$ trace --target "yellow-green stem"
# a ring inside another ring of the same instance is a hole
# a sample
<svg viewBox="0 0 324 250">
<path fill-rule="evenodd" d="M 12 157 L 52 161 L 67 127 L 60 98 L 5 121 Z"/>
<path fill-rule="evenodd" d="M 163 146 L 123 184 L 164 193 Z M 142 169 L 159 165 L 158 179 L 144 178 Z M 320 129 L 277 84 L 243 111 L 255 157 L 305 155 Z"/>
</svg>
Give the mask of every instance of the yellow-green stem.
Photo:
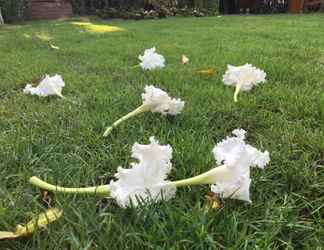
<svg viewBox="0 0 324 250">
<path fill-rule="evenodd" d="M 242 84 L 241 85 L 240 83 L 236 85 L 234 96 L 234 101 L 236 102 L 239 100 L 237 98 L 241 88 Z"/>
<path fill-rule="evenodd" d="M 127 120 L 132 117 L 144 112 L 146 112 L 150 110 L 148 106 L 146 105 L 142 105 L 133 111 L 124 116 L 115 122 L 109 127 L 105 130 L 105 132 L 103 136 L 106 137 L 110 134 L 113 129 L 123 122 Z"/>
<path fill-rule="evenodd" d="M 35 186 L 45 190 L 59 193 L 74 194 L 97 194 L 95 195 L 106 197 L 110 195 L 109 186 L 110 185 L 103 185 L 94 187 L 76 188 L 67 188 L 53 185 L 45 182 L 38 178 L 38 177 L 35 176 L 30 178 L 29 183 Z"/>
<path fill-rule="evenodd" d="M 170 185 L 174 185 L 177 187 L 187 186 L 198 185 L 209 184 L 213 184 L 217 181 L 224 180 L 230 178 L 230 174 L 228 168 L 224 165 L 217 167 L 210 170 L 200 175 L 190 178 L 172 182 L 170 182 Z"/>
</svg>

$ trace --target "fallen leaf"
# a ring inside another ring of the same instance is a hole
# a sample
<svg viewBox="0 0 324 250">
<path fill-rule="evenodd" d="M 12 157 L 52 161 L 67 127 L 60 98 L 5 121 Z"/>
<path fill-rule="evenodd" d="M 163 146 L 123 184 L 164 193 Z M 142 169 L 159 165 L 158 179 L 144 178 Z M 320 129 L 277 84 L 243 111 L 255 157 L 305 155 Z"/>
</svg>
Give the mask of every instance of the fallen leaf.
<svg viewBox="0 0 324 250">
<path fill-rule="evenodd" d="M 205 196 L 204 208 L 207 210 L 213 209 L 218 209 L 222 207 L 222 203 L 217 194 L 212 192 L 208 192 Z"/>
<path fill-rule="evenodd" d="M 16 239 L 14 238 L 20 237 L 12 232 L 0 231 L 0 240 L 7 239 Z"/>
<path fill-rule="evenodd" d="M 204 70 L 199 70 L 198 73 L 202 75 L 209 76 L 216 74 L 216 70 L 214 69 L 202 69 Z"/>
<path fill-rule="evenodd" d="M 48 191 L 44 191 L 42 192 L 41 193 L 41 201 L 44 203 L 47 208 L 51 207 L 52 198 L 51 197 Z"/>
<path fill-rule="evenodd" d="M 187 56 L 183 55 L 182 56 L 182 64 L 184 65 L 189 63 L 189 58 Z"/>
<path fill-rule="evenodd" d="M 33 234 L 37 229 L 42 228 L 43 228 L 49 224 L 59 219 L 63 214 L 63 210 L 61 210 L 56 208 L 53 208 L 49 209 L 45 212 L 40 214 L 36 217 L 29 221 L 25 226 L 19 225 L 17 225 L 15 230 L 14 232 L 4 231 L 0 231 L 0 240 L 7 239 L 14 239 L 20 237 L 24 237 Z"/>
</svg>

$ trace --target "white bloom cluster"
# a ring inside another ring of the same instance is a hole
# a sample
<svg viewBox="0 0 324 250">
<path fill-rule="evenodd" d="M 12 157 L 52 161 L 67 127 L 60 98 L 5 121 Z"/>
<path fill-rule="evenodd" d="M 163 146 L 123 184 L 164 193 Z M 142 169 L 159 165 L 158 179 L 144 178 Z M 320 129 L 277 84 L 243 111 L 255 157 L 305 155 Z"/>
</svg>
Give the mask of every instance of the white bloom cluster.
<svg viewBox="0 0 324 250">
<path fill-rule="evenodd" d="M 227 174 L 225 178 L 217 180 L 211 188 L 213 192 L 221 194 L 225 198 L 231 198 L 243 200 L 251 202 L 250 197 L 249 189 L 251 181 L 250 176 L 250 167 L 256 167 L 263 168 L 270 162 L 269 151 L 262 152 L 250 145 L 245 143 L 245 133 L 247 132 L 242 129 L 237 129 L 232 132 L 236 137 L 228 137 L 224 140 L 216 145 L 213 150 L 214 156 L 218 164 L 224 164 L 223 166 L 227 168 Z"/>
<path fill-rule="evenodd" d="M 139 55 L 138 59 L 142 61 L 141 62 L 140 65 L 143 70 L 151 70 L 159 68 L 163 68 L 165 65 L 165 58 L 161 55 L 157 53 L 156 54 L 156 49 L 154 46 L 153 48 L 145 50 L 143 55 Z"/>
<path fill-rule="evenodd" d="M 166 179 L 172 167 L 171 161 L 172 157 L 172 148 L 168 145 L 159 145 L 157 141 L 151 136 L 149 145 L 143 145 L 135 143 L 132 149 L 132 157 L 138 160 L 138 163 L 131 163 L 132 168 L 130 169 L 118 168 L 118 173 L 114 176 L 119 180 L 111 182 L 109 186 L 110 188 L 111 196 L 116 199 L 118 204 L 123 207 L 128 207 L 131 203 L 135 206 L 139 205 L 139 201 L 147 202 L 160 200 L 162 199 L 167 200 L 173 197 L 176 191 L 176 187 L 170 184 Z"/>
<path fill-rule="evenodd" d="M 228 65 L 228 66 L 227 70 L 223 76 L 223 81 L 225 85 L 233 86 L 240 85 L 240 89 L 243 91 L 248 91 L 252 89 L 253 87 L 259 83 L 264 83 L 266 80 L 266 73 L 262 70 L 257 68 L 250 64 L 246 64 L 242 66 L 237 66 Z"/>
<path fill-rule="evenodd" d="M 162 90 L 151 85 L 149 86 L 145 86 L 144 93 L 142 94 L 143 104 L 144 105 L 149 107 L 152 112 L 158 112 L 164 114 L 176 115 L 180 113 L 183 110 L 185 102 L 180 99 L 171 98 L 167 93 Z"/>
<path fill-rule="evenodd" d="M 62 90 L 65 85 L 61 75 L 55 75 L 52 77 L 46 75 L 44 79 L 41 81 L 37 87 L 32 87 L 32 85 L 31 84 L 27 84 L 23 91 L 26 94 L 36 95 L 42 97 L 44 97 L 52 95 L 57 95 L 61 97 L 63 97 L 62 92 Z"/>
</svg>

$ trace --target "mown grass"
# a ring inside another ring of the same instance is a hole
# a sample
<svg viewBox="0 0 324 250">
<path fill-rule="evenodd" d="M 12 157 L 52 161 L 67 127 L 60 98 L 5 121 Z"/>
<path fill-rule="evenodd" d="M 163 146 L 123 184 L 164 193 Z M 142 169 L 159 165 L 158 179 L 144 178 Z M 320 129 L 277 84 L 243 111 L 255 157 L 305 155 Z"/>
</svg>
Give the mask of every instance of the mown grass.
<svg viewBox="0 0 324 250">
<path fill-rule="evenodd" d="M 0 27 L 0 146 L 0 230 L 10 230 L 18 223 L 26 222 L 31 216 L 43 211 L 46 205 L 40 198 L 40 192 L 27 183 L 29 177 L 36 175 L 51 182 L 69 186 L 92 185 L 107 183 L 119 166 L 127 166 L 131 160 L 130 151 L 134 142 L 147 143 L 149 136 L 154 135 L 164 144 L 171 144 L 174 149 L 172 179 L 176 180 L 202 173 L 215 165 L 211 151 L 215 143 L 228 135 L 232 129 L 242 127 L 248 131 L 248 141 L 259 148 L 270 150 L 272 162 L 265 171 L 253 170 L 252 205 L 237 201 L 226 200 L 222 209 L 210 211 L 204 211 L 203 204 L 208 187 L 179 188 L 176 198 L 166 202 L 138 209 L 120 209 L 113 201 L 104 201 L 91 197 L 52 195 L 50 204 L 64 209 L 64 217 L 46 230 L 26 239 L 0 242 L 0 249 L 239 249 L 321 249 L 324 244 L 324 187 L 324 95 L 324 42 L 323 15 L 279 15 L 274 16 L 229 16 L 205 18 L 182 18 L 148 21 L 104 21 L 89 19 L 92 24 L 113 26 L 121 29 L 106 33 L 96 26 L 92 30 L 69 21 L 37 22 Z M 101 137 L 106 126 L 141 103 L 140 95 L 145 84 L 153 84 L 186 101 L 185 112 L 173 118 L 166 118 L 156 114 L 146 114 L 131 120 L 120 127 L 107 139 Z M 268 82 L 249 93 L 240 94 L 238 104 L 232 101 L 233 89 L 223 85 L 222 76 L 228 64 L 240 65 L 248 62 L 268 72 Z M 63 93 L 68 99 L 27 97 L 21 92 L 25 84 L 45 74 L 61 73 L 67 83 Z M 167 68 L 158 71 L 146 72 L 131 67 L 138 63 L 137 56 L 145 49 L 154 46 L 167 58 Z M 218 72 L 213 76 L 200 76 L 196 70 L 214 68 Z M 181 54 L 186 54 L 190 59 L 189 65 L 180 65 Z M 57 50 L 50 49 L 48 41 L 61 48 Z"/>
</svg>

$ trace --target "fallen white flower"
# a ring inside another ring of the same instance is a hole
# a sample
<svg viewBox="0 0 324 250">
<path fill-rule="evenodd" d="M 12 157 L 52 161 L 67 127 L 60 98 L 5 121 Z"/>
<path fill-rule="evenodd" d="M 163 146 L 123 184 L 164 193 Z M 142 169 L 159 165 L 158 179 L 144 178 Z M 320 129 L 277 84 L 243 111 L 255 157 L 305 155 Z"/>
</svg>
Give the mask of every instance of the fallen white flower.
<svg viewBox="0 0 324 250">
<path fill-rule="evenodd" d="M 180 99 L 171 98 L 166 92 L 151 85 L 149 86 L 145 86 L 143 95 L 142 93 L 143 104 L 139 107 L 113 123 L 113 125 L 107 128 L 104 134 L 104 137 L 108 136 L 114 127 L 118 126 L 121 123 L 132 117 L 141 113 L 150 111 L 154 113 L 156 112 L 160 113 L 164 115 L 168 114 L 171 115 L 177 115 L 183 110 L 185 102 Z"/>
<path fill-rule="evenodd" d="M 224 140 L 216 145 L 213 150 L 214 156 L 218 164 L 223 164 L 231 174 L 231 178 L 227 179 L 225 178 L 215 181 L 215 185 L 212 185 L 211 189 L 213 192 L 221 194 L 225 198 L 231 198 L 243 200 L 251 202 L 250 198 L 249 189 L 251 181 L 250 176 L 250 167 L 256 167 L 263 168 L 270 162 L 269 151 L 262 152 L 250 145 L 245 143 L 245 133 L 247 132 L 242 129 L 237 129 L 232 132 L 236 137 L 228 137 Z"/>
<path fill-rule="evenodd" d="M 32 87 L 32 85 L 31 84 L 27 84 L 23 91 L 26 94 L 36 95 L 42 97 L 44 97 L 52 95 L 57 95 L 61 97 L 62 98 L 64 98 L 62 94 L 62 90 L 65 85 L 65 84 L 61 76 L 62 75 L 55 75 L 52 77 L 46 75 L 44 79 L 41 81 L 37 87 Z"/>
<path fill-rule="evenodd" d="M 141 55 L 138 56 L 139 60 L 141 60 L 141 63 L 139 64 L 143 70 L 151 70 L 165 67 L 165 58 L 161 55 L 157 53 L 155 47 L 153 47 L 153 48 L 145 50 L 143 56 Z"/>
<path fill-rule="evenodd" d="M 166 180 L 172 168 L 171 160 L 172 158 L 172 147 L 168 145 L 159 145 L 158 141 L 153 138 L 155 137 L 150 137 L 150 144 L 146 145 L 135 143 L 132 149 L 132 157 L 136 159 L 139 162 L 131 163 L 131 168 L 127 169 L 119 167 L 115 176 L 119 180 L 111 181 L 109 185 L 104 185 L 95 187 L 73 188 L 58 187 L 45 182 L 34 176 L 28 181 L 32 184 L 45 190 L 61 193 L 88 194 L 93 194 L 105 197 L 110 197 L 115 198 L 118 204 L 122 207 L 126 207 L 132 205 L 137 206 L 142 202 L 144 203 L 155 202 L 162 200 L 168 200 L 175 196 L 176 190 L 176 186 L 170 182 Z"/>
<path fill-rule="evenodd" d="M 250 167 L 255 167 L 264 168 L 270 161 L 270 159 L 268 151 L 262 152 L 258 150 L 250 145 L 245 143 L 245 131 L 242 129 L 232 131 L 237 136 L 233 137 L 228 137 L 214 147 L 213 151 L 217 164 L 222 165 L 214 168 L 209 171 L 195 177 L 178 181 L 172 183 L 178 187 L 183 186 L 203 184 L 212 184 L 211 190 L 225 198 L 237 199 L 251 202 L 249 189 L 251 181 L 250 176 Z"/>
<path fill-rule="evenodd" d="M 160 114 L 167 115 L 165 114 L 175 115 L 180 114 L 184 107 L 185 102 L 180 99 L 171 98 L 165 91 L 164 91 L 151 85 L 147 86 L 145 86 L 144 91 L 146 91 L 142 94 L 143 104 L 143 105 L 149 107 L 150 111 L 154 113 L 155 112 L 162 113 Z"/>
<path fill-rule="evenodd" d="M 255 67 L 250 64 L 246 64 L 242 66 L 237 66 L 228 65 L 228 66 L 227 70 L 223 76 L 223 81 L 225 85 L 233 86 L 237 87 L 236 88 L 234 96 L 234 101 L 237 102 L 237 97 L 240 90 L 245 91 L 249 91 L 255 86 L 260 83 L 262 83 L 266 82 L 266 73 L 262 70 Z"/>
<path fill-rule="evenodd" d="M 149 145 L 143 145 L 135 143 L 132 149 L 132 157 L 138 160 L 138 163 L 131 163 L 132 169 L 126 169 L 119 167 L 116 175 L 117 181 L 111 181 L 110 188 L 111 196 L 116 199 L 117 203 L 122 207 L 126 207 L 132 204 L 136 206 L 141 202 L 157 201 L 162 199 L 167 200 L 173 197 L 176 191 L 176 187 L 166 180 L 167 176 L 171 170 L 172 148 L 168 145 L 159 145 L 157 141 L 151 136 Z"/>
</svg>

